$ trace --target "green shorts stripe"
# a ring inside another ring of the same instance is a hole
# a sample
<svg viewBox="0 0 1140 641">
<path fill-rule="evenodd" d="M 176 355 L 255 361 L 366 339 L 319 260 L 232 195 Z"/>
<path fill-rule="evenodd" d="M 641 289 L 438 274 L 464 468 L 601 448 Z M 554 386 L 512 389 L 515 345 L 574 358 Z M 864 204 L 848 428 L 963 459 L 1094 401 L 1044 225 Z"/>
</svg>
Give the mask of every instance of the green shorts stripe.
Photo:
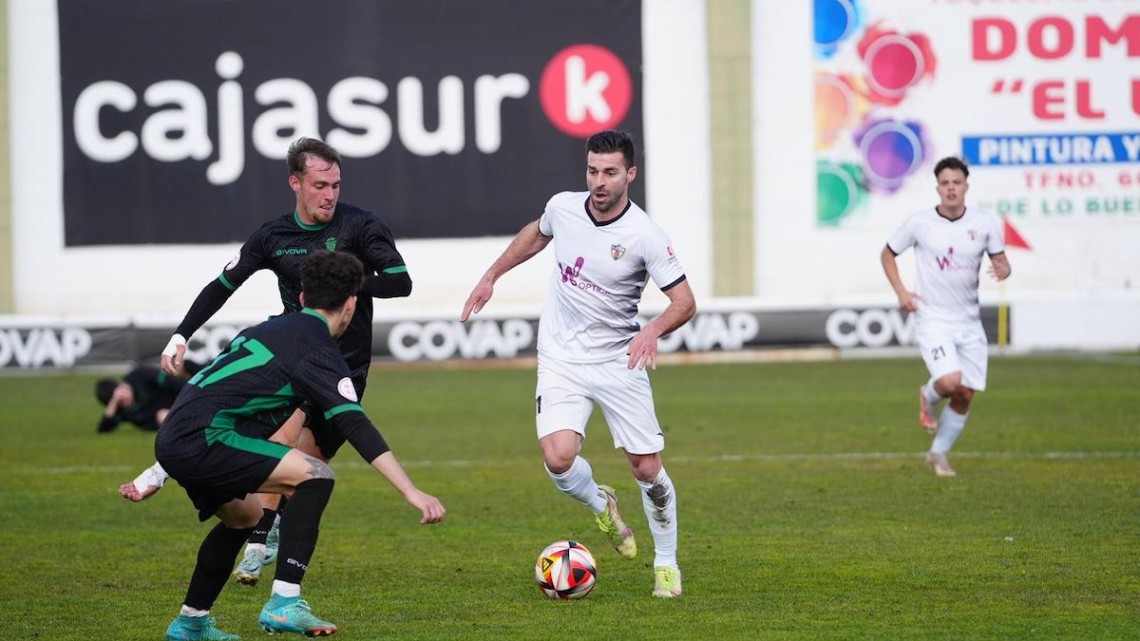
<svg viewBox="0 0 1140 641">
<path fill-rule="evenodd" d="M 213 444 L 220 443 L 242 451 L 259 454 L 279 459 L 283 458 L 291 448 L 282 444 L 258 438 L 241 435 L 234 430 L 222 427 L 210 427 L 205 430 L 207 443 Z"/>
</svg>

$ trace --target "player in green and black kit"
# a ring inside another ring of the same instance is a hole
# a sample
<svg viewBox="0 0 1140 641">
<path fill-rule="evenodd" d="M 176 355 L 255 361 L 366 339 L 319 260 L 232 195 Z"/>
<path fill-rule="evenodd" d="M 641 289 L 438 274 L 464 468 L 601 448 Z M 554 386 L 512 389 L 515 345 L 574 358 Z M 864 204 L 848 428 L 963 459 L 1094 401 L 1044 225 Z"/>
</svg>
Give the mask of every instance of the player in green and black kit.
<svg viewBox="0 0 1140 641">
<path fill-rule="evenodd" d="M 104 410 L 96 431 L 103 433 L 113 431 L 123 422 L 129 422 L 144 430 L 156 431 L 185 383 L 185 379 L 171 376 L 152 365 L 140 364 L 132 368 L 121 380 L 110 378 L 99 379 L 95 386 L 95 395 Z"/>
<path fill-rule="evenodd" d="M 333 147 L 319 140 L 303 137 L 292 144 L 287 152 L 288 182 L 296 197 L 295 211 L 268 222 L 252 234 L 221 274 L 201 291 L 170 340 L 162 356 L 163 370 L 175 374 L 183 364 L 187 338 L 204 325 L 251 275 L 266 268 L 276 273 L 284 314 L 300 310 L 301 267 L 307 256 L 318 250 L 333 250 L 352 254 L 362 261 L 366 273 L 355 317 L 339 341 L 358 396 L 363 397 L 371 358 L 373 299 L 409 296 L 413 284 L 387 225 L 371 212 L 339 201 L 341 182 L 340 155 Z M 299 412 L 278 438 L 328 462 L 344 442 L 336 430 L 329 430 L 320 416 L 309 415 L 304 430 L 299 429 L 306 413 Z M 272 528 L 277 510 L 277 497 L 268 498 L 263 522 L 257 527 L 235 576 L 239 582 L 256 585 L 262 564 L 273 562 Z M 132 500 L 143 500 L 158 490 L 166 478 L 161 466 L 154 466 L 120 488 L 123 495 Z"/>
<path fill-rule="evenodd" d="M 280 555 L 284 562 L 277 565 L 272 594 L 258 621 L 267 632 L 294 632 L 316 637 L 336 633 L 336 626 L 313 615 L 307 602 L 301 599 L 301 583 L 315 548 L 320 521 L 334 486 L 334 474 L 325 462 L 288 446 L 268 440 L 304 400 L 326 420 L 326 426 L 344 438 L 421 513 L 421 523 L 438 523 L 447 513 L 438 499 L 416 488 L 373 425 L 364 414 L 348 368 L 334 337 L 343 335 L 352 318 L 363 273 L 360 261 L 345 253 L 320 251 L 308 258 L 303 271 L 305 307 L 297 313 L 280 316 L 242 331 L 222 354 L 189 380 L 160 428 L 155 441 L 156 459 L 186 491 L 204 521 L 214 514 L 222 521 L 204 538 L 181 611 L 167 629 L 166 639 L 239 639 L 216 628 L 209 612 L 224 586 L 239 551 L 263 512 L 254 492 L 292 494 L 289 510 L 282 517 Z"/>
</svg>

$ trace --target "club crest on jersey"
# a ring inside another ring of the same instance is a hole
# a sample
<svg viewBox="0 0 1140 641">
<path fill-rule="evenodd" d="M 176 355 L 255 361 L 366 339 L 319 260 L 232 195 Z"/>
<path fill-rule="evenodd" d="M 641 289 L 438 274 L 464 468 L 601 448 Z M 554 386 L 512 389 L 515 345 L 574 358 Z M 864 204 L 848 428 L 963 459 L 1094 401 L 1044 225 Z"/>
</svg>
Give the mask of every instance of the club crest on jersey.
<svg viewBox="0 0 1140 641">
<path fill-rule="evenodd" d="M 241 255 L 239 251 L 239 253 L 235 255 L 227 265 L 226 264 L 225 270 L 230 270 L 237 266 L 240 260 Z"/>
<path fill-rule="evenodd" d="M 611 255 L 612 259 L 616 261 L 624 256 L 626 249 L 625 247 L 619 244 L 611 245 Z"/>
<path fill-rule="evenodd" d="M 969 231 L 968 229 L 968 234 L 970 241 L 976 241 L 977 239 L 978 234 L 976 230 L 972 229 L 970 229 Z"/>
<path fill-rule="evenodd" d="M 325 248 L 329 251 L 335 251 L 337 244 L 337 240 L 334 236 L 325 240 Z"/>
<path fill-rule="evenodd" d="M 337 386 L 338 392 L 345 398 L 353 402 L 358 402 L 358 398 L 354 387 L 351 378 L 345 377 L 340 380 Z"/>
</svg>

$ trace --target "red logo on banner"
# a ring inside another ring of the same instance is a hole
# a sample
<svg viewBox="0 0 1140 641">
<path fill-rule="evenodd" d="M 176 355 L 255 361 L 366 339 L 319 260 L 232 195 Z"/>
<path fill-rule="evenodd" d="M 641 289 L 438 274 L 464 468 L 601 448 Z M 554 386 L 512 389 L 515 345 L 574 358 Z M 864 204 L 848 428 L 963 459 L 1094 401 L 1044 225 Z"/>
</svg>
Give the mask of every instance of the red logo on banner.
<svg viewBox="0 0 1140 641">
<path fill-rule="evenodd" d="M 630 74 L 622 60 L 607 49 L 596 45 L 582 44 L 569 47 L 557 53 L 545 67 L 540 80 L 540 98 L 543 110 L 556 128 L 571 136 L 586 137 L 598 131 L 615 127 L 626 117 L 632 100 L 633 88 Z"/>
</svg>

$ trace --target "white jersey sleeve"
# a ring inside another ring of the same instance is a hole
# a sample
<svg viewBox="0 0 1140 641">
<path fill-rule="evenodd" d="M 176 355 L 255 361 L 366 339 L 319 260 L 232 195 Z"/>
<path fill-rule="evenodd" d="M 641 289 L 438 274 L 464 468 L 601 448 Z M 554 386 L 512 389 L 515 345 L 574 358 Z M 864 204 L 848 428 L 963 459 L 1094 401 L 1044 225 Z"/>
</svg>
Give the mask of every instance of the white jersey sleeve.
<svg viewBox="0 0 1140 641">
<path fill-rule="evenodd" d="M 889 237 L 887 241 L 887 247 L 897 256 L 916 244 L 915 235 L 916 220 L 920 217 L 920 213 L 916 214 L 907 217 L 904 221 Z"/>
<path fill-rule="evenodd" d="M 1001 224 L 998 222 L 997 218 L 987 212 L 984 212 L 989 220 L 990 225 L 990 229 L 986 246 L 986 253 L 991 256 L 1004 253 L 1005 249 L 1004 240 L 1004 231 Z"/>
</svg>

